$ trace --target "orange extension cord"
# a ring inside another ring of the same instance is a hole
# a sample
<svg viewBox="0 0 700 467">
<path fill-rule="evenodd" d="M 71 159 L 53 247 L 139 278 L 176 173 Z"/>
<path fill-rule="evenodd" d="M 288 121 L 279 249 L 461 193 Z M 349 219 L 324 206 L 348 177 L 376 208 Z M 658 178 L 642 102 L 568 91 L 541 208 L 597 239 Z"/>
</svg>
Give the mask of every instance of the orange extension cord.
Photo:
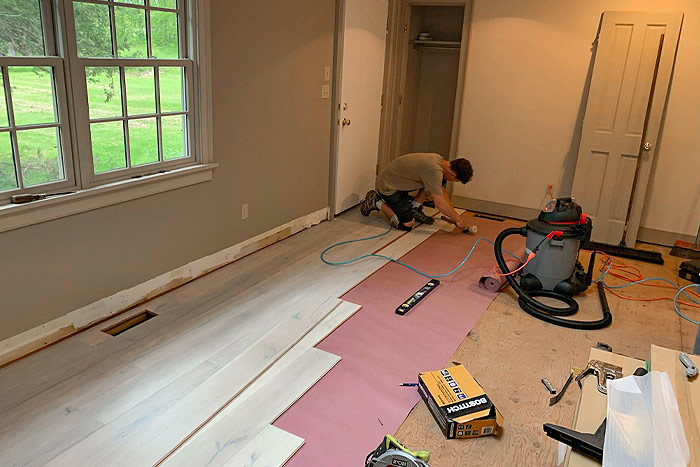
<svg viewBox="0 0 700 467">
<path fill-rule="evenodd" d="M 607 274 L 622 280 L 629 282 L 636 282 L 644 279 L 640 270 L 636 267 L 625 263 L 621 260 L 617 259 L 613 263 L 613 258 L 605 253 L 597 252 L 601 254 L 601 259 L 603 263 L 600 269 L 601 273 L 610 265 Z M 609 287 L 605 286 L 606 290 L 616 296 L 623 299 L 633 301 L 660 301 L 665 300 L 674 301 L 674 296 L 664 296 L 649 298 L 641 298 L 625 296 L 617 292 Z M 657 284 L 645 282 L 637 285 L 677 290 L 673 287 L 665 284 Z M 677 300 L 677 303 L 696 308 L 700 308 L 700 305 Z M 700 294 L 692 290 L 687 292 L 700 298 Z"/>
</svg>

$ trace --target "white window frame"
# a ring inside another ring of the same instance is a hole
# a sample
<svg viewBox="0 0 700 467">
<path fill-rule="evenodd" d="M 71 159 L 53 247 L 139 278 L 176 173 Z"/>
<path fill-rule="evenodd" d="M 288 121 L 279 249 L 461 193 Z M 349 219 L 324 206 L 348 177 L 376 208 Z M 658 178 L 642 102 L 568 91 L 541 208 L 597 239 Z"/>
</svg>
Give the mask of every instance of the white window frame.
<svg viewBox="0 0 700 467">
<path fill-rule="evenodd" d="M 75 48 L 75 30 L 73 24 L 72 0 L 41 0 L 47 52 L 55 52 L 55 57 L 26 57 L 0 58 L 0 64 L 7 70 L 5 62 L 16 64 L 50 63 L 54 68 L 55 87 L 62 86 L 66 93 L 56 92 L 60 116 L 58 125 L 63 125 L 63 154 L 66 164 L 65 180 L 51 184 L 3 192 L 3 198 L 9 193 L 40 193 L 75 190 L 75 193 L 23 204 L 0 204 L 0 232 L 57 218 L 211 180 L 213 169 L 218 165 L 212 161 L 210 46 L 209 29 L 209 0 L 179 0 L 180 18 L 184 18 L 184 34 L 180 35 L 180 50 L 185 59 L 92 59 L 78 58 Z M 98 63 L 113 66 L 161 66 L 174 65 L 184 67 L 187 74 L 186 82 L 188 122 L 188 157 L 94 175 L 93 171 L 85 75 L 85 66 Z M 112 0 L 107 0 L 99 3 L 121 6 L 129 6 Z M 46 33 L 46 24 L 51 24 L 51 34 Z"/>
</svg>

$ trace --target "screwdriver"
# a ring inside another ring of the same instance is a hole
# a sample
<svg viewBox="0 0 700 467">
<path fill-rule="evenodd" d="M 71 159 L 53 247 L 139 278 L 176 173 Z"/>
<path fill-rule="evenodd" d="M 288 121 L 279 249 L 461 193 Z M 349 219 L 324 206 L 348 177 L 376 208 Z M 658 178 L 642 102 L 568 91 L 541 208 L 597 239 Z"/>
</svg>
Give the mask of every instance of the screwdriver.
<svg viewBox="0 0 700 467">
<path fill-rule="evenodd" d="M 75 193 L 74 190 L 70 192 L 66 192 L 46 194 L 19 194 L 11 196 L 11 203 L 16 204 L 21 204 L 28 203 L 33 201 L 45 199 L 49 197 L 57 196 Z"/>
</svg>

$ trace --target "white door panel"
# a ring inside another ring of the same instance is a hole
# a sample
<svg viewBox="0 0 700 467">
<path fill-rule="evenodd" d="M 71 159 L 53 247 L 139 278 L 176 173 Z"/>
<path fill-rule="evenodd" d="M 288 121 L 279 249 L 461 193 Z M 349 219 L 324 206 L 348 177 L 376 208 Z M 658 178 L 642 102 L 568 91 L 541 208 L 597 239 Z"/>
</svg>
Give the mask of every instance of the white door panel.
<svg viewBox="0 0 700 467">
<path fill-rule="evenodd" d="M 593 240 L 616 244 L 622 240 L 627 225 L 626 244 L 634 246 L 651 164 L 673 65 L 683 14 L 674 13 L 604 12 L 579 151 L 572 194 L 593 219 Z M 635 176 L 640 155 L 642 159 L 635 186 Z M 642 144 L 650 142 L 651 150 L 642 150 Z M 629 208 L 634 184 L 635 188 L 634 203 Z"/>
<path fill-rule="evenodd" d="M 367 191 L 374 188 L 379 138 L 381 103 L 385 53 L 388 0 L 346 0 L 343 42 L 340 95 L 338 153 L 335 200 L 334 210 L 336 214 L 359 203 Z M 343 119 L 350 124 L 342 125 Z"/>
</svg>

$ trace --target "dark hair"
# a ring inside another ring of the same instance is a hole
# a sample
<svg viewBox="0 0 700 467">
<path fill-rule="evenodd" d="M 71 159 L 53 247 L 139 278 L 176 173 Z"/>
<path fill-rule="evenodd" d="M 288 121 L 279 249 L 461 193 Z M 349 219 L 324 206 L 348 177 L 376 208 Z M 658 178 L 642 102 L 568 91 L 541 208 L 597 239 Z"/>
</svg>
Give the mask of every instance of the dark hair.
<svg viewBox="0 0 700 467">
<path fill-rule="evenodd" d="M 473 169 L 471 163 L 467 160 L 463 158 L 459 158 L 450 162 L 450 168 L 456 175 L 459 181 L 463 184 L 465 184 L 471 180 L 473 176 Z"/>
</svg>

